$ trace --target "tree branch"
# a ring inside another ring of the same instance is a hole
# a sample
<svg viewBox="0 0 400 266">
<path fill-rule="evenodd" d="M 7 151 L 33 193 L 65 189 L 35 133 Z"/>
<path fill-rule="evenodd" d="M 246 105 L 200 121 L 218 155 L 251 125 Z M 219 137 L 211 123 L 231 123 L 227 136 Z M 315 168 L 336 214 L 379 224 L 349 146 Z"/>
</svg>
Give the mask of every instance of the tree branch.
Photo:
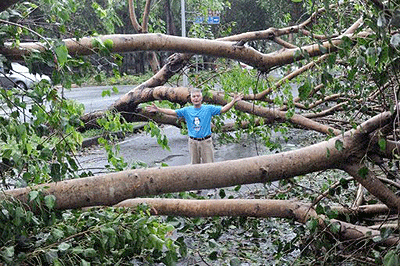
<svg viewBox="0 0 400 266">
<path fill-rule="evenodd" d="M 133 0 L 130 0 L 128 1 L 129 5 L 129 10 L 130 18 L 132 25 L 134 28 L 138 33 L 142 33 L 142 28 L 139 24 L 137 20 L 136 14 L 135 13 L 135 9 L 134 7 Z"/>
<path fill-rule="evenodd" d="M 144 11 L 143 16 L 143 20 L 142 24 L 143 32 L 146 33 L 148 32 L 148 22 L 150 10 L 151 0 L 146 0 L 145 8 Z"/>
<path fill-rule="evenodd" d="M 382 235 L 379 230 L 375 230 L 362 226 L 353 225 L 336 219 L 331 219 L 327 225 L 327 218 L 323 216 L 318 216 L 315 211 L 308 205 L 300 202 L 284 200 L 231 199 L 203 200 L 174 199 L 156 198 L 138 198 L 136 199 L 130 199 L 119 203 L 114 207 L 135 208 L 141 204 L 145 204 L 149 205 L 151 214 L 156 215 L 199 217 L 230 216 L 231 217 L 261 217 L 266 218 L 273 217 L 277 218 L 294 219 L 298 222 L 305 224 L 311 218 L 317 219 L 319 223 L 320 227 L 329 229 L 330 224 L 340 224 L 340 230 L 338 234 L 333 233 L 343 239 L 350 239 L 371 238 Z M 383 241 L 386 245 L 397 245 L 399 237 L 391 237 Z"/>
</svg>

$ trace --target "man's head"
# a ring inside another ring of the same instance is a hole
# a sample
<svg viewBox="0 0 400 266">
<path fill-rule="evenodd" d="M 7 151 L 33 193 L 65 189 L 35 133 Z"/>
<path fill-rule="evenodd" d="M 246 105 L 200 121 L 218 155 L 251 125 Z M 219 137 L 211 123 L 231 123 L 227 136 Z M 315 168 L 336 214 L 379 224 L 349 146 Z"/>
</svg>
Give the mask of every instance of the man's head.
<svg viewBox="0 0 400 266">
<path fill-rule="evenodd" d="M 192 104 L 197 108 L 201 107 L 202 101 L 203 99 L 201 90 L 197 88 L 193 88 L 190 92 L 191 100 Z"/>
</svg>

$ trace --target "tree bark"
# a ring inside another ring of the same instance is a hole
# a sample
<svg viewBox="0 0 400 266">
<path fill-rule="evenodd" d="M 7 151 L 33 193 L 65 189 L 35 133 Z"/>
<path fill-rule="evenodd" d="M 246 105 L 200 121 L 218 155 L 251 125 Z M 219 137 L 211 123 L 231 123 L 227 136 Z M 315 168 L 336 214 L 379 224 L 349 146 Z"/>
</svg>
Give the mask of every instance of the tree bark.
<svg viewBox="0 0 400 266">
<path fill-rule="evenodd" d="M 109 40 L 113 40 L 113 45 L 112 52 L 153 51 L 170 51 L 178 53 L 188 53 L 209 55 L 237 60 L 267 72 L 273 67 L 285 65 L 300 60 L 304 59 L 304 53 L 311 57 L 322 55 L 325 51 L 321 51 L 321 47 L 330 52 L 336 51 L 341 42 L 341 39 L 335 39 L 319 44 L 305 46 L 300 48 L 286 49 L 278 53 L 266 54 L 261 53 L 250 47 L 242 46 L 238 46 L 231 42 L 225 41 L 212 40 L 189 38 L 159 34 L 116 34 L 96 37 L 102 41 Z M 74 39 L 65 39 L 64 42 L 68 50 L 70 55 L 90 55 L 96 50 L 92 42 L 93 38 L 89 37 L 84 37 L 78 40 Z M 35 50 L 43 52 L 46 48 L 39 43 L 21 43 L 18 48 L 12 48 L 9 44 L 1 48 L 0 52 L 6 56 L 10 56 L 14 58 L 21 58 Z"/>
<path fill-rule="evenodd" d="M 309 218 L 313 217 L 317 217 L 315 210 L 303 203 L 295 201 L 285 200 L 239 199 L 225 199 L 203 200 L 151 198 L 137 198 L 125 200 L 113 206 L 116 207 L 125 207 L 134 208 L 141 204 L 145 204 L 149 205 L 152 215 L 159 215 L 183 216 L 192 217 L 211 217 L 216 216 L 247 217 L 258 217 L 263 218 L 272 217 L 290 219 L 294 219 L 301 223 L 306 223 Z"/>
<path fill-rule="evenodd" d="M 338 211 L 339 215 L 353 215 L 358 216 L 377 215 L 382 214 L 386 215 L 390 213 L 392 211 L 384 204 L 375 204 L 371 205 L 363 205 L 355 207 L 349 208 L 348 208 L 341 206 L 332 206 L 331 209 Z"/>
<path fill-rule="evenodd" d="M 263 183 L 285 179 L 327 169 L 344 169 L 348 170 L 347 166 L 367 153 L 366 147 L 369 140 L 363 139 L 365 135 L 355 134 L 359 128 L 326 141 L 300 149 L 281 153 L 243 159 L 206 164 L 132 170 L 79 179 L 68 180 L 39 186 L 32 189 L 41 189 L 48 187 L 45 192 L 56 196 L 57 200 L 56 205 L 59 209 L 83 207 L 101 205 L 113 205 L 126 199 L 144 196 L 191 190 L 227 187 L 244 184 Z M 397 197 L 387 193 L 386 186 L 381 189 L 373 185 L 377 182 L 370 183 L 368 178 L 362 183 L 372 194 L 376 196 L 391 208 L 399 209 Z M 4 192 L 6 195 L 15 196 L 23 202 L 27 202 L 27 196 L 31 188 L 24 188 Z M 373 118 L 376 123 L 388 123 L 391 117 L 382 115 L 380 120 Z M 343 142 L 343 149 L 338 150 L 336 146 L 338 141 Z M 350 174 L 357 174 L 349 170 Z M 391 199 L 395 202 L 387 202 Z M 371 124 L 370 129 L 374 128 Z"/>
<path fill-rule="evenodd" d="M 0 1 L 0 12 L 4 11 L 8 8 L 17 3 L 21 1 L 19 0 L 10 0 L 6 1 Z"/>
<path fill-rule="evenodd" d="M 126 199 L 144 196 L 191 190 L 206 189 L 226 187 L 243 184 L 264 183 L 293 177 L 317 171 L 339 167 L 346 156 L 335 149 L 335 138 L 324 142 L 301 149 L 283 153 L 208 164 L 190 165 L 161 168 L 131 170 L 85 178 L 69 180 L 37 186 L 32 189 L 45 189 L 46 193 L 55 195 L 57 199 L 56 204 L 57 209 L 76 208 L 91 206 L 104 205 L 111 206 Z M 13 196 L 26 203 L 31 188 L 23 188 L 4 192 L 8 195 Z M 328 159 L 327 155 L 327 149 L 332 150 Z"/>
<path fill-rule="evenodd" d="M 156 215 L 199 217 L 230 216 L 231 217 L 250 217 L 269 218 L 273 217 L 277 218 L 292 219 L 304 224 L 311 218 L 317 219 L 321 228 L 329 230 L 332 224 L 338 224 L 340 228 L 339 232 L 332 232 L 337 235 L 342 239 L 358 239 L 367 237 L 372 238 L 376 236 L 380 236 L 380 231 L 361 226 L 351 224 L 335 219 L 330 219 L 328 225 L 326 217 L 317 215 L 314 209 L 307 205 L 301 202 L 284 200 L 236 199 L 198 200 L 176 199 L 144 198 L 138 198 L 136 199 L 129 199 L 115 205 L 115 207 L 134 208 L 141 204 L 147 204 L 150 208 L 151 214 Z M 391 237 L 383 241 L 383 243 L 390 246 L 397 245 L 400 239 L 397 237 Z"/>
</svg>

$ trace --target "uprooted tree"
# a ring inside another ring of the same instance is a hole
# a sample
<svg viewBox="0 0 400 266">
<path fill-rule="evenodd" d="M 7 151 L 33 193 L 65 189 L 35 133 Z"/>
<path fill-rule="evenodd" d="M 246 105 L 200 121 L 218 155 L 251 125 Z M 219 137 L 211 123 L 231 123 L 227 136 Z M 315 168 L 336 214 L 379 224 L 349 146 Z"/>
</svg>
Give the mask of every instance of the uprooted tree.
<svg viewBox="0 0 400 266">
<path fill-rule="evenodd" d="M 284 28 L 272 28 L 262 31 L 245 33 L 213 40 L 188 38 L 157 34 L 111 35 L 62 40 L 53 54 L 50 43 L 26 42 L 15 46 L 5 43 L 0 52 L 8 58 L 21 58 L 42 53 L 52 56 L 60 68 L 67 65 L 67 55 L 63 55 L 62 50 L 72 57 L 88 55 L 98 51 L 110 54 L 129 51 L 168 51 L 175 52 L 158 72 L 150 79 L 132 89 L 105 111 L 81 115 L 86 127 L 96 126 L 93 121 L 106 116 L 106 111 L 120 113 L 128 122 L 148 120 L 181 126 L 174 118 L 163 115 L 154 115 L 147 112 L 139 105 L 153 101 L 163 100 L 182 105 L 187 104 L 189 97 L 189 88 L 177 86 L 165 86 L 168 80 L 190 63 L 193 55 L 198 54 L 233 60 L 242 62 L 255 68 L 259 79 L 266 79 L 273 70 L 284 69 L 285 75 L 278 80 L 253 83 L 252 88 L 234 87 L 235 84 L 221 84 L 223 91 L 214 89 L 210 80 L 217 80 L 222 73 L 214 72 L 212 78 L 197 84 L 208 88 L 204 99 L 207 103 L 224 105 L 233 92 L 241 91 L 245 92 L 244 100 L 236 104 L 234 114 L 237 122 L 231 128 L 238 130 L 249 127 L 264 127 L 284 123 L 293 127 L 315 131 L 326 135 L 327 140 L 296 150 L 238 160 L 219 162 L 211 164 L 129 170 L 83 178 L 66 180 L 36 186 L 3 191 L 7 195 L 27 203 L 32 190 L 42 190 L 47 194 L 55 196 L 55 208 L 61 210 L 97 206 L 133 206 L 145 202 L 151 205 L 153 214 L 199 216 L 213 216 L 220 215 L 292 218 L 304 223 L 311 217 L 318 219 L 321 226 L 326 226 L 324 218 L 315 214 L 314 207 L 327 194 L 321 192 L 320 198 L 308 203 L 277 201 L 254 202 L 250 200 L 196 202 L 182 200 L 130 199 L 167 193 L 201 189 L 220 188 L 238 185 L 286 180 L 311 173 L 333 169 L 337 169 L 355 180 L 380 202 L 385 205 L 384 211 L 398 213 L 400 209 L 398 174 L 398 130 L 400 106 L 397 101 L 398 91 L 398 60 L 400 37 L 398 33 L 397 6 L 385 6 L 378 1 L 370 1 L 362 7 L 352 2 L 344 2 L 316 10 L 308 18 L 299 24 Z M 343 221 L 332 219 L 330 223 L 341 225 L 337 235 L 347 238 L 357 238 L 380 234 L 374 229 L 354 226 Z M 266 52 L 257 49 L 257 41 L 270 41 L 278 50 Z M 299 82 L 298 97 L 294 97 L 290 89 L 290 82 Z M 384 240 L 391 245 L 398 243 L 398 239 L 396 235 Z M 361 208 L 362 200 L 357 203 L 352 211 L 357 213 Z M 325 31 L 331 24 L 337 27 Z M 227 64 L 227 69 L 232 68 L 232 64 Z"/>
</svg>

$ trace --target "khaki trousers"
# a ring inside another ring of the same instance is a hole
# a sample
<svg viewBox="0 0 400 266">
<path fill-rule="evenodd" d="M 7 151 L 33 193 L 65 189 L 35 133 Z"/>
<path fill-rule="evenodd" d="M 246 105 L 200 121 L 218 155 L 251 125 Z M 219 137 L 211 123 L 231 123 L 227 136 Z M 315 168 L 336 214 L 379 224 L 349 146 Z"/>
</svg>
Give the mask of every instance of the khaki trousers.
<svg viewBox="0 0 400 266">
<path fill-rule="evenodd" d="M 214 148 L 212 140 L 212 136 L 211 138 L 204 140 L 198 141 L 200 140 L 196 140 L 189 138 L 189 150 L 191 158 L 191 163 L 194 164 L 206 163 L 210 163 L 214 161 Z"/>
</svg>

